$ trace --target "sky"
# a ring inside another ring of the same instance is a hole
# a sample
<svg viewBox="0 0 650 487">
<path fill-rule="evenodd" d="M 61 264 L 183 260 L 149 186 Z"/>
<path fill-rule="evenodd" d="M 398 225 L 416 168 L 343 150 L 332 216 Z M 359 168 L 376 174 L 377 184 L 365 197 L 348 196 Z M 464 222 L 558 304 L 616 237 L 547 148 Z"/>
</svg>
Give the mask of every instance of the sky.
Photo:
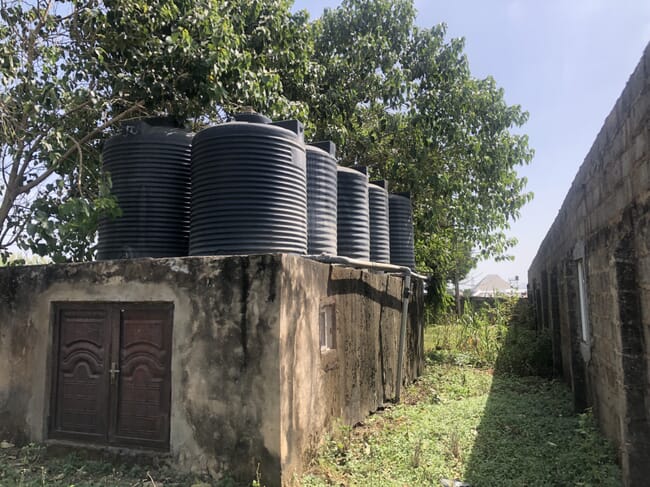
<svg viewBox="0 0 650 487">
<path fill-rule="evenodd" d="M 512 224 L 509 235 L 517 238 L 519 243 L 510 253 L 515 257 L 513 262 L 483 261 L 470 274 L 465 286 L 470 287 L 488 274 L 497 274 L 507 280 L 519 277 L 519 286 L 527 284 L 527 270 L 538 248 L 556 216 L 576 173 L 650 40 L 650 0 L 415 0 L 418 13 L 416 22 L 420 27 L 427 28 L 442 23 L 447 24 L 449 38 L 465 37 L 465 49 L 473 76 L 481 78 L 491 75 L 503 89 L 507 103 L 521 105 L 530 115 L 529 121 L 520 131 L 529 135 L 529 144 L 536 152 L 531 165 L 519 169 L 519 174 L 528 178 L 527 189 L 535 194 L 534 200 L 521 210 L 521 217 Z M 340 1 L 318 0 L 314 1 L 296 0 L 294 10 L 308 9 L 312 18 L 319 17 L 325 7 L 335 8 Z"/>
</svg>

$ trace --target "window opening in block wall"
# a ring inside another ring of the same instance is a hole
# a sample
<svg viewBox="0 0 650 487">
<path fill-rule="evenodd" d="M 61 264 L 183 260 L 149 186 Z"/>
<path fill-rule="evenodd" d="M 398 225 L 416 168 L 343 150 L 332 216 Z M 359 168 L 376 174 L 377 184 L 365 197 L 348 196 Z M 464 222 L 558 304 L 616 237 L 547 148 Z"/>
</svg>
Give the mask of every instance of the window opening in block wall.
<svg viewBox="0 0 650 487">
<path fill-rule="evenodd" d="M 335 311 L 335 304 L 332 302 L 322 302 L 320 307 L 319 318 L 320 342 L 321 351 L 336 349 L 336 334 Z"/>
<path fill-rule="evenodd" d="M 581 326 L 581 340 L 586 343 L 588 343 L 590 338 L 590 333 L 588 316 L 587 297 L 586 278 L 584 266 L 584 259 L 579 259 L 575 262 L 577 263 L 578 283 L 579 307 Z"/>
</svg>

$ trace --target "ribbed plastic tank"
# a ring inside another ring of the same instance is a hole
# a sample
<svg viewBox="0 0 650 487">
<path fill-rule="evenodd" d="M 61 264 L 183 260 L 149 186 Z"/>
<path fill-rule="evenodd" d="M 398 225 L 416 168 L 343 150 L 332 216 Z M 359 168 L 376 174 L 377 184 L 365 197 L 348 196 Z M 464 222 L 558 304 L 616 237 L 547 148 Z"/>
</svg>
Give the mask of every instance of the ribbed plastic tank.
<svg viewBox="0 0 650 487">
<path fill-rule="evenodd" d="M 369 217 L 368 186 L 368 176 L 364 173 L 354 169 L 338 166 L 337 173 L 338 204 L 337 209 L 337 250 L 339 256 L 366 260 L 370 259 Z"/>
<path fill-rule="evenodd" d="M 286 121 L 274 123 L 257 123 L 240 120 L 252 120 L 249 113 L 242 117 L 236 116 L 234 121 L 202 130 L 194 137 L 192 155 L 192 197 L 190 237 L 190 255 L 225 255 L 267 253 L 292 253 L 305 254 L 307 250 L 307 203 L 306 158 L 302 124 L 296 121 Z"/>
<path fill-rule="evenodd" d="M 390 263 L 390 238 L 388 193 L 385 187 L 387 182 L 383 181 L 377 181 L 369 184 L 369 202 L 370 260 L 374 262 L 383 263 Z"/>
<path fill-rule="evenodd" d="M 306 148 L 307 166 L 308 228 L 308 254 L 313 255 L 324 253 L 337 256 L 337 166 L 335 156 L 336 149 L 333 142 L 327 141 L 309 144 Z"/>
<path fill-rule="evenodd" d="M 103 160 L 103 170 L 111 174 L 112 191 L 123 214 L 119 217 L 101 220 L 98 230 L 98 260 L 123 258 L 183 256 L 188 254 L 190 214 L 190 172 L 192 133 L 180 128 L 171 120 L 162 118 L 130 122 L 122 124 L 122 134 L 110 138 L 104 145 L 102 156 Z"/>
<path fill-rule="evenodd" d="M 413 220 L 410 196 L 408 193 L 389 194 L 390 247 L 390 263 L 415 269 L 414 235 Z"/>
</svg>

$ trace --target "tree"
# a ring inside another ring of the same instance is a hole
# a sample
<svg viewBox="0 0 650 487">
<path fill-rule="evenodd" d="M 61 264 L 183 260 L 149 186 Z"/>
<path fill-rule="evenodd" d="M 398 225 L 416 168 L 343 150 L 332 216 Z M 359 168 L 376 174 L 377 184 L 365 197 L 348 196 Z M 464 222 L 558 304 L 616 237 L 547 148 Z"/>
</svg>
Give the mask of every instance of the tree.
<svg viewBox="0 0 650 487">
<path fill-rule="evenodd" d="M 0 69 L 1 150 L 3 182 L 0 186 L 0 253 L 6 253 L 12 244 L 61 260 L 81 260 L 93 257 L 94 237 L 99 218 L 120 212 L 108 192 L 110 184 L 100 172 L 99 155 L 101 143 L 121 121 L 136 116 L 164 114 L 192 122 L 221 120 L 225 114 L 248 104 L 275 117 L 306 117 L 306 104 L 284 97 L 284 83 L 298 93 L 300 81 L 314 67 L 310 59 L 312 43 L 305 13 L 291 14 L 288 0 L 266 0 L 223 2 L 216 0 L 75 0 L 70 2 L 7 0 L 0 2 L 0 51 L 4 61 Z"/>
<path fill-rule="evenodd" d="M 102 141 L 120 120 L 133 116 L 167 114 L 197 124 L 223 120 L 225 114 L 247 105 L 276 118 L 295 117 L 305 121 L 308 137 L 336 141 L 342 163 L 368 165 L 372 177 L 389 179 L 393 190 L 411 192 L 416 228 L 416 253 L 419 270 L 431 272 L 439 288 L 475 261 L 458 258 L 467 255 L 506 258 L 514 242 L 505 233 L 511 220 L 518 217 L 520 209 L 531 197 L 516 169 L 532 159 L 526 136 L 511 132 L 525 123 L 528 115 L 518 106 L 506 105 L 503 92 L 492 78 L 478 79 L 471 75 L 462 39 L 447 40 L 444 24 L 426 30 L 416 27 L 413 0 L 344 0 L 340 7 L 326 10 L 321 18 L 309 23 L 306 13 L 291 13 L 289 0 L 220 1 L 216 0 L 80 0 L 60 4 L 60 15 L 44 0 L 31 5 L 19 0 L 0 0 L 0 49 L 5 60 L 1 70 L 3 197 L 0 213 L 0 252 L 12 242 L 59 260 L 91 258 L 98 217 L 119 211 L 107 193 L 110 184 L 100 174 L 98 154 Z"/>
<path fill-rule="evenodd" d="M 408 45 L 410 32 L 415 18 L 415 9 L 411 0 L 344 0 L 339 8 L 325 10 L 322 16 L 313 23 L 313 31 L 315 46 L 314 57 L 320 69 L 317 78 L 309 80 L 315 85 L 313 90 L 314 96 L 308 100 L 310 120 L 313 125 L 316 138 L 331 137 L 342 149 L 342 157 L 345 162 L 352 163 L 359 138 L 357 131 L 370 126 L 361 117 L 371 114 L 374 109 L 399 109 L 404 99 L 405 73 L 399 63 L 404 47 Z M 387 137 L 392 134 L 383 132 Z"/>
<path fill-rule="evenodd" d="M 84 163 L 91 159 L 96 140 L 109 127 L 142 112 L 142 105 L 137 101 L 124 105 L 120 111 L 111 110 L 115 98 L 97 96 L 95 80 L 86 72 L 69 34 L 69 29 L 77 10 L 58 14 L 52 1 L 33 4 L 20 1 L 1 1 L 0 6 L 0 161 L 2 165 L 2 180 L 0 184 L 0 253 L 7 254 L 10 244 L 25 245 L 24 236 L 35 230 L 32 220 L 34 200 L 47 194 L 57 186 L 60 174 L 74 174 L 80 194 L 83 194 L 82 181 L 87 176 Z M 98 191 L 87 203 L 111 207 Z M 42 232 L 48 232 L 50 221 L 44 221 Z M 95 188 L 103 188 L 103 184 L 99 179 L 94 182 Z M 37 246 L 36 251 L 48 250 Z"/>
<path fill-rule="evenodd" d="M 456 313 L 460 316 L 462 313 L 462 305 L 460 287 L 460 281 L 464 279 L 474 267 L 476 265 L 477 259 L 475 255 L 473 255 L 472 249 L 467 242 L 460 243 L 455 241 L 455 246 L 452 252 L 452 256 L 453 262 L 448 277 L 454 285 L 454 293 Z"/>
<path fill-rule="evenodd" d="M 458 277 L 458 270 L 469 271 L 476 260 L 468 259 L 460 267 L 458 255 L 477 250 L 479 258 L 508 258 L 507 252 L 516 242 L 505 234 L 511 220 L 519 217 L 519 210 L 533 195 L 525 192 L 526 179 L 517 176 L 516 167 L 530 162 L 533 152 L 529 149 L 526 135 L 512 134 L 511 129 L 525 124 L 528 115 L 518 106 L 507 106 L 503 92 L 492 78 L 478 79 L 471 76 L 462 38 L 446 41 L 446 29 L 443 24 L 428 30 L 414 26 L 413 2 L 409 0 L 346 0 L 336 10 L 326 10 L 316 29 L 316 57 L 324 72 L 317 82 L 319 95 L 311 103 L 311 113 L 316 113 L 317 138 L 331 138 L 341 145 L 340 154 L 343 163 L 368 165 L 372 177 L 389 179 L 393 184 L 392 189 L 411 192 L 416 226 L 416 254 L 419 269 L 435 273 L 437 283 Z"/>
</svg>

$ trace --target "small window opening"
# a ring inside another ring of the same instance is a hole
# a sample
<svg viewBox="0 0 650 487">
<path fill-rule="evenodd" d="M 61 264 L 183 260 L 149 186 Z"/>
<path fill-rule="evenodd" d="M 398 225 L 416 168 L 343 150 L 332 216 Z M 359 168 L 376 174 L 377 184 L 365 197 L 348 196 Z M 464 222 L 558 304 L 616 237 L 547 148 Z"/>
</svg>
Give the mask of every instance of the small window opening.
<svg viewBox="0 0 650 487">
<path fill-rule="evenodd" d="M 319 316 L 320 342 L 321 351 L 336 349 L 336 336 L 335 313 L 334 303 L 324 303 L 326 304 L 321 304 Z"/>
<path fill-rule="evenodd" d="M 579 300 L 579 307 L 581 326 L 581 339 L 583 342 L 588 343 L 590 339 L 590 334 L 587 303 L 587 297 L 586 278 L 583 259 L 578 259 L 577 262 Z"/>
</svg>

